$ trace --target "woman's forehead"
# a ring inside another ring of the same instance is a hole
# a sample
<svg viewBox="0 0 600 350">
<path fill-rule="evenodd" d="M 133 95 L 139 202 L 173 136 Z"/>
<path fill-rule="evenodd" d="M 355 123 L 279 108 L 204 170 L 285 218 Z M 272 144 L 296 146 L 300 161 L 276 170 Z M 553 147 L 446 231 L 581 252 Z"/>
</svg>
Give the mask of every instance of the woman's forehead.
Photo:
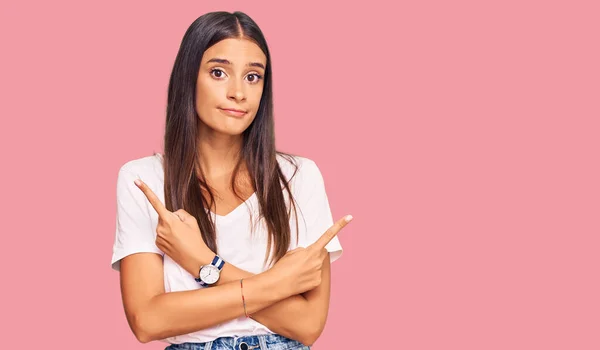
<svg viewBox="0 0 600 350">
<path fill-rule="evenodd" d="M 206 64 L 210 61 L 218 63 L 242 68 L 248 65 L 255 66 L 261 65 L 266 67 L 266 56 L 255 42 L 247 39 L 229 38 L 218 42 L 207 49 L 204 53 L 202 63 Z"/>
</svg>

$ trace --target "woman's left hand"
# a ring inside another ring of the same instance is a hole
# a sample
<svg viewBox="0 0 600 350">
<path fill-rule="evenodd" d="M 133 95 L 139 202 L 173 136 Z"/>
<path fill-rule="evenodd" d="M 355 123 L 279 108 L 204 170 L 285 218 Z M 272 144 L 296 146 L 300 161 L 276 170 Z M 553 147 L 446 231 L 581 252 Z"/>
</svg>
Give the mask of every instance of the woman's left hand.
<svg viewBox="0 0 600 350">
<path fill-rule="evenodd" d="M 136 184 L 142 191 L 158 214 L 158 224 L 156 230 L 156 246 L 184 269 L 194 276 L 198 275 L 200 266 L 209 263 L 205 260 L 213 258 L 214 254 L 203 241 L 200 229 L 194 216 L 181 209 L 174 212 L 169 211 L 161 202 L 154 192 L 142 181 L 137 179 Z"/>
</svg>

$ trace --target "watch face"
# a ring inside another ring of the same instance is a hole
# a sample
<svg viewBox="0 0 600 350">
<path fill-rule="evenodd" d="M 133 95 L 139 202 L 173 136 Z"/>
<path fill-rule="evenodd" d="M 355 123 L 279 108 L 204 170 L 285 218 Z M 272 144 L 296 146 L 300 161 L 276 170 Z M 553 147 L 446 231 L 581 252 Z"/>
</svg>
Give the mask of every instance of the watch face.
<svg viewBox="0 0 600 350">
<path fill-rule="evenodd" d="M 219 276 L 220 272 L 216 266 L 212 265 L 204 265 L 200 271 L 200 277 L 202 281 L 208 284 L 212 284 L 216 283 L 219 278 Z"/>
</svg>

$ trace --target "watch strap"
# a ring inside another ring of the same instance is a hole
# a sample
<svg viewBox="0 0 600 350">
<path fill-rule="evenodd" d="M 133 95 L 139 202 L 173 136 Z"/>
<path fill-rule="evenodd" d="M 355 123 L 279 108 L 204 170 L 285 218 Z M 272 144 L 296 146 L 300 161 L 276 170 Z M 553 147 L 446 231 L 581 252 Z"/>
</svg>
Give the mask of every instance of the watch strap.
<svg viewBox="0 0 600 350">
<path fill-rule="evenodd" d="M 211 263 L 211 264 L 215 266 L 220 270 L 218 271 L 222 270 L 223 267 L 225 263 L 223 259 L 217 255 L 216 254 Z"/>
</svg>

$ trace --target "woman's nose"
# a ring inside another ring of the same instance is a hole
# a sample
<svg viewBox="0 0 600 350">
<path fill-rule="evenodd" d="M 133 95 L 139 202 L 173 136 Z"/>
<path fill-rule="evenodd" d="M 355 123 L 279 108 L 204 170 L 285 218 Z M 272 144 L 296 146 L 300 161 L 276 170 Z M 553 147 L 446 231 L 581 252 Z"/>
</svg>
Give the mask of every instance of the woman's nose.
<svg viewBox="0 0 600 350">
<path fill-rule="evenodd" d="M 243 83 L 241 83 L 233 79 L 232 79 L 228 93 L 228 97 L 235 100 L 240 101 L 244 99 L 245 95 L 243 89 Z"/>
</svg>

